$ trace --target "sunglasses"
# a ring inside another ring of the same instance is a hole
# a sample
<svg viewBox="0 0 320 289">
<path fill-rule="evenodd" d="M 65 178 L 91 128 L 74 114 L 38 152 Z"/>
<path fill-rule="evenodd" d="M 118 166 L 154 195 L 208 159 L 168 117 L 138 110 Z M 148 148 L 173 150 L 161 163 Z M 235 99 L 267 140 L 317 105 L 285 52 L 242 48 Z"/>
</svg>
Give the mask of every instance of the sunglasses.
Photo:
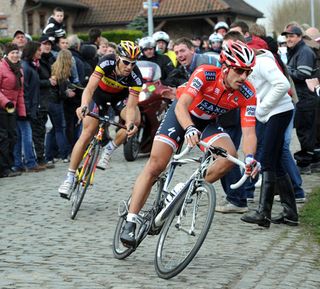
<svg viewBox="0 0 320 289">
<path fill-rule="evenodd" d="M 234 71 L 236 74 L 241 75 L 244 73 L 246 73 L 246 76 L 248 76 L 252 73 L 252 69 L 246 69 L 234 67 L 231 67 Z"/>
<path fill-rule="evenodd" d="M 136 61 L 129 61 L 124 59 L 120 57 L 120 59 L 123 63 L 126 67 L 127 66 L 131 65 L 133 67 L 136 65 Z"/>
</svg>

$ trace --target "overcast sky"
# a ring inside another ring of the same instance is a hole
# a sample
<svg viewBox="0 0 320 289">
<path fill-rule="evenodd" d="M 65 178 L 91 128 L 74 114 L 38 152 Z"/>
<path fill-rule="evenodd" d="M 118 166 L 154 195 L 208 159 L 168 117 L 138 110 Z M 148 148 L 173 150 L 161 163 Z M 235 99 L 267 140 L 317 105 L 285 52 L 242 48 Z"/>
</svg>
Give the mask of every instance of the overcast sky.
<svg viewBox="0 0 320 289">
<path fill-rule="evenodd" d="M 271 13 L 271 7 L 276 3 L 282 2 L 284 0 L 245 0 L 246 2 L 260 11 L 264 14 L 265 18 L 259 19 L 257 22 L 266 26 L 267 30 L 272 30 L 272 27 L 270 27 L 270 23 L 269 21 Z"/>
</svg>

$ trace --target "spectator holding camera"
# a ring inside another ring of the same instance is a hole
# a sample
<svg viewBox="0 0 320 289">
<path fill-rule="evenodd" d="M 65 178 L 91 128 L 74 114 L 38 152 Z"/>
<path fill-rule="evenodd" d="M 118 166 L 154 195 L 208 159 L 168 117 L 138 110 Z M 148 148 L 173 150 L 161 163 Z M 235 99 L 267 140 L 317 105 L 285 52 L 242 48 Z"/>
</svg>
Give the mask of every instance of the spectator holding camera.
<svg viewBox="0 0 320 289">
<path fill-rule="evenodd" d="M 9 42 L 4 48 L 5 56 L 0 62 L 0 177 L 11 177 L 19 175 L 20 173 L 12 171 L 11 169 L 13 165 L 13 151 L 17 136 L 16 135 L 16 115 L 23 117 L 26 116 L 26 112 L 23 93 L 23 75 L 21 66 L 18 45 Z"/>
</svg>

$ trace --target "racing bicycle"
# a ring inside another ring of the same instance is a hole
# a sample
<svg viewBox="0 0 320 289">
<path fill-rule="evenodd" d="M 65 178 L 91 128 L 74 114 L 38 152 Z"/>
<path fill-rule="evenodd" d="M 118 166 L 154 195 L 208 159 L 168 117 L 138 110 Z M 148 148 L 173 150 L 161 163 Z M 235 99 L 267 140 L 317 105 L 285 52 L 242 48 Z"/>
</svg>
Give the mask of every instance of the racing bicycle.
<svg viewBox="0 0 320 289">
<path fill-rule="evenodd" d="M 104 140 L 109 137 L 105 135 L 108 126 L 113 125 L 117 127 L 126 129 L 126 126 L 117 122 L 113 120 L 108 116 L 100 116 L 94 112 L 90 112 L 86 115 L 99 120 L 99 127 L 97 132 L 91 141 L 86 150 L 83 156 L 82 165 L 81 164 L 76 172 L 76 179 L 75 184 L 71 193 L 69 197 L 71 200 L 71 219 L 75 219 L 89 185 L 93 185 L 94 178 L 97 164 L 100 152 L 104 144 Z"/>
<path fill-rule="evenodd" d="M 202 141 L 198 144 L 205 147 L 203 154 L 199 157 L 195 158 L 182 158 L 192 149 L 188 146 L 179 154 L 174 155 L 164 172 L 158 178 L 154 184 L 148 200 L 152 203 L 147 203 L 139 213 L 138 217 L 136 233 L 136 244 L 132 247 L 125 247 L 120 240 L 121 233 L 125 224 L 131 197 L 126 201 L 121 201 L 118 209 L 119 219 L 115 231 L 113 241 L 113 253 L 115 258 L 120 259 L 124 259 L 134 252 L 147 235 L 156 235 L 160 234 L 157 244 L 155 258 L 155 269 L 159 277 L 166 279 L 170 279 L 180 273 L 190 263 L 197 253 L 202 245 L 210 228 L 214 216 L 216 201 L 216 193 L 213 185 L 204 180 L 207 169 L 216 156 L 224 157 L 245 169 L 245 164 L 241 161 L 228 154 L 223 148 L 212 146 Z M 197 163 L 198 165 L 187 181 L 179 185 L 179 190 L 176 196 L 168 204 L 169 186 L 172 181 L 177 167 L 182 166 L 189 163 Z M 245 173 L 240 180 L 235 184 L 230 185 L 232 189 L 237 188 L 243 184 L 248 177 Z"/>
</svg>

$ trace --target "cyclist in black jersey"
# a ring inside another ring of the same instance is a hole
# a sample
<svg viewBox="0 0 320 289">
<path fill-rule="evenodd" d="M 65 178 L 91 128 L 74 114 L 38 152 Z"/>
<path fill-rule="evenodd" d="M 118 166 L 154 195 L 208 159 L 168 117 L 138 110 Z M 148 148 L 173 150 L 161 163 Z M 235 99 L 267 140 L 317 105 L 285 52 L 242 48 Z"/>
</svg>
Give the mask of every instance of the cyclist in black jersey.
<svg viewBox="0 0 320 289">
<path fill-rule="evenodd" d="M 94 101 L 94 110 L 98 111 L 100 115 L 106 115 L 108 110 L 109 102 L 115 111 L 125 122 L 127 130 L 121 129 L 117 132 L 115 139 L 107 144 L 101 158 L 107 163 L 113 150 L 123 143 L 127 138 L 132 136 L 138 131 L 137 127 L 140 121 L 140 113 L 137 105 L 138 101 L 138 96 L 142 86 L 142 77 L 138 68 L 135 64 L 140 52 L 139 46 L 130 41 L 121 41 L 117 48 L 117 55 L 107 55 L 101 59 L 91 76 L 82 96 L 81 106 L 77 108 L 76 112 L 79 120 L 83 120 L 83 129 L 81 134 L 72 151 L 70 163 L 66 179 L 59 188 L 60 197 L 68 198 L 72 189 L 75 179 L 75 173 L 81 161 L 86 148 L 92 138 L 96 132 L 98 127 L 98 120 L 91 117 L 85 117 L 92 100 Z M 100 164 L 101 166 L 106 164 Z"/>
</svg>

